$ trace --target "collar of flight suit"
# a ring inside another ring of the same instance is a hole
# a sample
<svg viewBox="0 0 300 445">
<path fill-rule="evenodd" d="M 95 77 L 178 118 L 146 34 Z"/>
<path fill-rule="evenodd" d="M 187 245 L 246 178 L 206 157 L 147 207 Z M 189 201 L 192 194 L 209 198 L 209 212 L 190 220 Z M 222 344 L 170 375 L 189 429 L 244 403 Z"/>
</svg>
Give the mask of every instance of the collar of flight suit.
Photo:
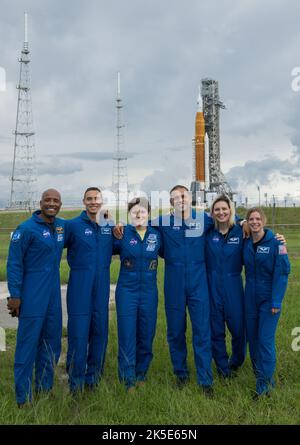
<svg viewBox="0 0 300 445">
<path fill-rule="evenodd" d="M 128 224 L 127 226 L 130 231 L 136 234 L 138 234 L 138 232 L 136 228 L 136 227 L 131 224 Z M 148 220 L 148 225 L 146 227 L 145 238 L 147 234 L 151 229 L 151 225 L 150 227 L 149 222 Z"/>
<path fill-rule="evenodd" d="M 80 217 L 81 219 L 94 225 L 95 224 L 97 224 L 96 221 L 92 221 L 89 217 L 88 218 L 87 211 L 85 210 L 81 212 Z"/>
<path fill-rule="evenodd" d="M 197 217 L 202 217 L 199 215 L 203 214 L 203 219 L 204 217 L 204 211 L 198 211 L 194 208 L 191 208 L 191 212 L 189 217 L 187 219 L 183 219 L 182 216 L 177 216 L 173 210 L 170 214 L 170 222 L 171 220 L 173 224 L 171 225 L 177 225 L 181 226 L 185 228 L 188 228 L 190 223 L 195 222 L 197 221 Z"/>
<path fill-rule="evenodd" d="M 224 239 L 227 243 L 227 240 L 233 236 L 238 235 L 240 235 L 242 230 L 238 223 L 234 223 L 234 224 L 229 230 L 227 233 L 226 239 Z M 218 235 L 223 238 L 224 238 L 222 233 L 215 228 L 213 228 L 212 233 L 213 237 L 214 235 Z"/>
<path fill-rule="evenodd" d="M 36 222 L 42 224 L 47 225 L 50 223 L 48 223 L 38 216 L 41 214 L 41 210 L 37 210 L 34 212 L 33 213 L 31 218 Z M 57 218 L 55 217 L 54 217 L 53 223 L 55 226 L 57 222 Z"/>
<path fill-rule="evenodd" d="M 82 220 L 90 224 L 94 227 L 106 227 L 108 226 L 112 228 L 115 226 L 114 220 L 110 219 L 105 220 L 101 215 L 100 218 L 100 222 L 93 221 L 88 217 L 86 209 L 85 211 L 84 209 L 79 216 Z"/>
<path fill-rule="evenodd" d="M 264 228 L 265 234 L 264 238 L 260 241 L 259 240 L 259 244 L 264 244 L 268 242 L 273 238 L 274 238 L 274 234 L 273 233 L 270 229 Z M 250 246 L 251 244 L 253 251 L 255 246 L 251 237 L 251 241 Z"/>
</svg>

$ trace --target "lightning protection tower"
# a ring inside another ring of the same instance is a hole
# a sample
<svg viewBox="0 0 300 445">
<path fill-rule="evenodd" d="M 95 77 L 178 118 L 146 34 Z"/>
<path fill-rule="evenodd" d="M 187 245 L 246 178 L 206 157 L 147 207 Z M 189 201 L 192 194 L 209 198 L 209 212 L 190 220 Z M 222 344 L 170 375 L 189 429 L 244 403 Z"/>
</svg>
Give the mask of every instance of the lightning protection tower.
<svg viewBox="0 0 300 445">
<path fill-rule="evenodd" d="M 24 39 L 23 48 L 19 59 L 20 67 L 19 82 L 17 86 L 18 94 L 17 110 L 16 125 L 14 133 L 14 148 L 12 174 L 10 178 L 11 183 L 10 198 L 8 208 L 13 210 L 20 209 L 31 211 L 36 208 L 36 184 L 37 180 L 36 165 L 36 156 L 34 138 L 32 108 L 30 78 L 30 63 L 28 39 L 28 31 L 27 12 L 24 15 Z"/>
<path fill-rule="evenodd" d="M 116 146 L 115 151 L 113 157 L 113 174 L 112 189 L 116 196 L 116 221 L 119 222 L 120 212 L 121 208 L 125 208 L 127 204 L 128 196 L 128 188 L 127 165 L 127 156 L 125 152 L 122 148 L 124 141 L 123 131 L 124 125 L 122 119 L 122 112 L 123 106 L 121 97 L 120 78 L 120 72 L 118 72 L 117 79 L 117 87 L 116 108 L 117 120 L 116 127 L 117 131 L 116 136 Z"/>
<path fill-rule="evenodd" d="M 224 109 L 225 105 L 220 100 L 219 96 L 218 81 L 208 78 L 202 79 L 202 89 L 201 91 L 203 103 L 203 108 L 205 123 L 205 130 L 208 136 L 209 142 L 209 192 L 214 192 L 219 194 L 224 193 L 231 197 L 232 197 L 232 191 L 221 170 L 220 163 L 220 128 L 219 124 L 220 120 L 220 108 Z"/>
</svg>

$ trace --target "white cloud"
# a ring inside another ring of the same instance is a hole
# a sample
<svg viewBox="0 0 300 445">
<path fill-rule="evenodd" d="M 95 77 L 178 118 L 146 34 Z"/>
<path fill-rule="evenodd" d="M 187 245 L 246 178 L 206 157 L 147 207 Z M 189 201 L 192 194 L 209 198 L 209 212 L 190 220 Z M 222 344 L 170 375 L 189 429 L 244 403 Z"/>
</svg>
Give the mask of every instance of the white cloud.
<svg viewBox="0 0 300 445">
<path fill-rule="evenodd" d="M 290 160 L 291 143 L 299 146 L 298 120 L 293 122 L 300 95 L 291 91 L 291 69 L 299 64 L 299 25 L 300 5 L 298 1 L 281 2 L 250 0 L 212 0 L 208 2 L 172 0 L 172 5 L 156 0 L 149 2 L 113 0 L 109 3 L 103 0 L 78 1 L 70 2 L 28 0 L 30 47 L 32 51 L 32 92 L 38 162 L 43 162 L 46 155 L 72 155 L 86 152 L 76 157 L 82 161 L 74 171 L 72 178 L 74 194 L 78 192 L 89 182 L 97 180 L 101 169 L 101 184 L 111 184 L 112 164 L 101 153 L 112 153 L 115 146 L 115 116 L 116 72 L 121 69 L 122 93 L 124 100 L 124 147 L 128 152 L 141 154 L 131 158 L 128 164 L 129 182 L 142 182 L 152 189 L 184 179 L 189 185 L 191 178 L 191 152 L 196 106 L 197 87 L 201 78 L 210 76 L 219 80 L 220 95 L 228 107 L 221 114 L 221 150 L 222 168 L 225 172 L 256 161 L 265 166 L 264 158 Z M 17 59 L 22 43 L 22 12 L 25 2 L 1 0 L 0 37 L 4 43 L 0 65 L 5 68 L 7 76 L 7 91 L 0 96 L 0 144 L 3 161 L 11 162 L 13 143 L 11 136 L 15 123 L 18 69 Z M 169 147 L 184 147 L 176 153 L 185 161 L 184 173 L 167 161 Z M 88 160 L 90 152 L 99 153 L 98 163 L 92 164 Z M 263 181 L 265 173 L 259 168 L 256 173 L 258 180 Z M 294 173 L 295 187 L 300 189 L 296 170 L 290 169 Z M 47 186 L 45 176 L 39 178 L 40 187 Z M 275 179 L 285 187 L 284 174 Z M 65 187 L 62 179 L 56 177 L 58 186 Z M 67 161 L 61 156 L 61 172 Z"/>
</svg>

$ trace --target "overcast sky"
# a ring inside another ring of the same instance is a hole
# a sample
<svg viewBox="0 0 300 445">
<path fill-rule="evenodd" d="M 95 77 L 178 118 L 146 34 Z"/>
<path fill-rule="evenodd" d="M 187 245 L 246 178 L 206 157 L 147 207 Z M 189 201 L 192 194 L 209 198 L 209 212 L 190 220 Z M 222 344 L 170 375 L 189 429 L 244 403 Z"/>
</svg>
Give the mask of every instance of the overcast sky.
<svg viewBox="0 0 300 445">
<path fill-rule="evenodd" d="M 91 185 L 112 186 L 112 156 L 115 146 L 115 106 L 117 71 L 121 71 L 121 87 L 124 104 L 124 147 L 128 153 L 128 175 L 130 184 L 138 184 L 146 191 L 168 189 L 175 183 L 182 182 L 189 186 L 191 181 L 192 143 L 198 86 L 202 78 L 211 77 L 219 81 L 220 96 L 228 109 L 221 111 L 221 163 L 223 171 L 233 187 L 254 199 L 259 185 L 262 191 L 282 197 L 288 193 L 300 199 L 300 93 L 292 90 L 292 69 L 300 65 L 300 2 L 296 0 L 187 0 L 110 0 L 37 1 L 0 0 L 0 66 L 6 70 L 6 92 L 0 92 L 0 147 L 1 153 L 0 176 L 1 197 L 6 199 L 13 152 L 13 136 L 17 103 L 18 59 L 23 41 L 23 14 L 26 9 L 29 15 L 29 37 L 31 54 L 32 90 L 39 191 L 51 186 L 60 189 L 65 201 L 80 196 L 86 187 Z"/>
</svg>

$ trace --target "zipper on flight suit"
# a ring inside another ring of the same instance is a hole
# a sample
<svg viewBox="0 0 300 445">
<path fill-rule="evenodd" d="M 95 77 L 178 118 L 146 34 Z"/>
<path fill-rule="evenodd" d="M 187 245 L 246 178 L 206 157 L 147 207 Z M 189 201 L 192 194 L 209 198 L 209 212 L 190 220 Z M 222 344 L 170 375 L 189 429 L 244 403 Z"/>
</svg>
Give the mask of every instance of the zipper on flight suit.
<svg viewBox="0 0 300 445">
<path fill-rule="evenodd" d="M 142 239 L 138 232 L 136 228 L 135 229 L 137 236 L 138 237 L 141 250 L 141 268 L 139 272 L 139 279 L 140 277 L 139 284 L 140 282 L 139 289 L 139 300 L 141 301 L 142 283 L 142 278 L 144 259 L 144 241 L 147 235 L 148 231 L 148 227 L 147 226 L 145 233 L 144 238 Z"/>
</svg>

